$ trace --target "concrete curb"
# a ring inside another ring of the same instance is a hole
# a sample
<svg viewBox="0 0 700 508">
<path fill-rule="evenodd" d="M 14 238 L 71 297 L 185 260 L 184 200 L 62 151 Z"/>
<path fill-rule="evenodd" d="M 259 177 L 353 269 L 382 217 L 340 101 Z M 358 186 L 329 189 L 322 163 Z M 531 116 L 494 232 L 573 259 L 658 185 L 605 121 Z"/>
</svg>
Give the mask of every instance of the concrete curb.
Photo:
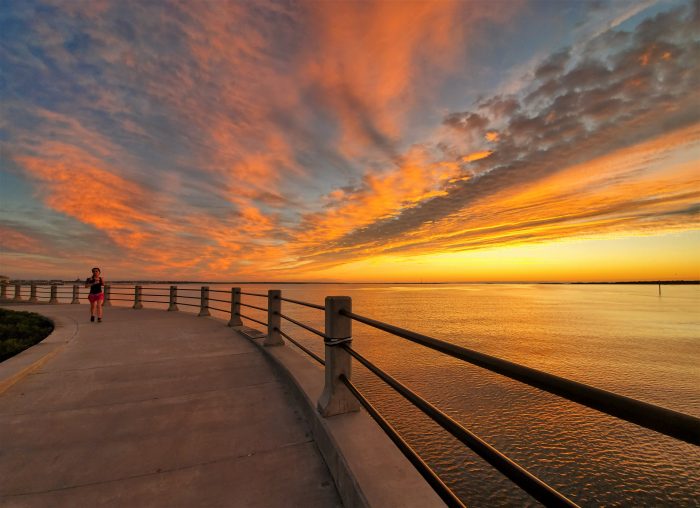
<svg viewBox="0 0 700 508">
<path fill-rule="evenodd" d="M 34 304 L 28 304 L 17 309 L 18 305 L 12 305 L 12 310 L 33 312 L 41 315 L 51 320 L 54 324 L 54 329 L 51 334 L 39 343 L 8 359 L 0 364 L 0 395 L 23 378 L 41 367 L 57 355 L 69 343 L 78 335 L 78 325 L 74 320 L 47 312 L 48 307 L 38 307 Z M 4 303 L 1 307 L 7 307 Z"/>
<path fill-rule="evenodd" d="M 324 382 L 323 368 L 290 347 L 264 347 L 261 340 L 254 340 L 272 363 L 293 386 L 312 429 L 314 439 L 335 481 L 337 490 L 346 508 L 356 507 L 393 508 L 413 507 L 417 508 L 444 507 L 445 504 L 364 409 L 357 412 L 324 418 L 316 411 L 316 404 L 323 390 Z"/>
</svg>

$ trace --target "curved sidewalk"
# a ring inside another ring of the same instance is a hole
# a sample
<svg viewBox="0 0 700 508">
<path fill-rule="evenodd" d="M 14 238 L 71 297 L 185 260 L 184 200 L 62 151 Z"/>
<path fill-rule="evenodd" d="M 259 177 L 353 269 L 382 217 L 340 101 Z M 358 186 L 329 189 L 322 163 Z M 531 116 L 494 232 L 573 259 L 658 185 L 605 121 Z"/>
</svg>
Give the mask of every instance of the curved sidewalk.
<svg viewBox="0 0 700 508">
<path fill-rule="evenodd" d="M 86 305 L 11 305 L 10 310 L 27 310 L 51 317 L 58 323 L 54 342 L 43 343 L 0 365 L 0 382 L 12 378 L 0 395 L 0 507 L 144 506 L 328 507 L 341 505 L 334 483 L 313 439 L 308 425 L 288 383 L 281 379 L 257 346 L 217 320 L 147 309 L 137 311 L 115 307 L 106 309 L 104 323 L 90 323 Z"/>
</svg>

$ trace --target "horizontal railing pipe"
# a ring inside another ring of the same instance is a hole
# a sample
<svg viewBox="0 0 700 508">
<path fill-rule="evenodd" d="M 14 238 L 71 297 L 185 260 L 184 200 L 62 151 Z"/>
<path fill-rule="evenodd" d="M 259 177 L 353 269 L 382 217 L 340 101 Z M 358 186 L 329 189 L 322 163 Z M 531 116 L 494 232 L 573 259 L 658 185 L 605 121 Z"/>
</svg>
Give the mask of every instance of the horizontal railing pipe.
<svg viewBox="0 0 700 508">
<path fill-rule="evenodd" d="M 267 327 L 267 323 L 264 322 L 245 315 L 243 314 L 239 314 L 240 317 L 257 323 L 266 327 Z"/>
<path fill-rule="evenodd" d="M 325 307 L 321 305 L 305 302 L 283 297 L 281 300 L 287 302 L 320 310 L 325 311 Z"/>
<path fill-rule="evenodd" d="M 547 506 L 555 506 L 576 507 L 576 504 L 499 451 L 401 383 L 377 367 L 350 347 L 343 345 L 344 349 L 362 364 L 433 420 L 476 453 L 482 458 L 534 498 Z"/>
<path fill-rule="evenodd" d="M 700 419 L 692 416 L 597 388 L 472 350 L 349 312 L 340 312 L 354 320 L 422 345 L 537 388 L 610 415 L 695 445 L 700 445 Z"/>
<path fill-rule="evenodd" d="M 280 317 L 298 326 L 323 338 L 325 338 L 325 334 L 322 332 L 309 326 L 294 319 L 283 314 L 280 314 Z"/>
<path fill-rule="evenodd" d="M 196 308 L 200 308 L 200 305 L 196 304 L 192 304 L 188 303 L 178 302 L 178 306 L 192 307 Z"/>
<path fill-rule="evenodd" d="M 276 330 L 285 338 L 291 342 L 300 349 L 315 360 L 322 365 L 325 365 L 325 361 L 319 356 L 315 354 L 315 353 L 304 346 L 280 329 Z"/>
<path fill-rule="evenodd" d="M 253 296 L 266 298 L 269 296 L 266 294 L 255 293 L 245 292 L 241 292 L 240 294 L 249 296 Z"/>
<path fill-rule="evenodd" d="M 418 454 L 400 435 L 391 425 L 372 405 L 347 378 L 344 374 L 340 374 L 340 380 L 360 403 L 370 415 L 429 484 L 445 503 L 447 506 L 452 507 L 464 508 L 465 506 L 457 496 L 452 492 L 429 466 L 422 460 Z"/>
<path fill-rule="evenodd" d="M 268 312 L 268 309 L 266 308 L 261 307 L 243 303 L 240 303 L 240 307 L 241 306 L 258 310 L 265 312 Z"/>
</svg>

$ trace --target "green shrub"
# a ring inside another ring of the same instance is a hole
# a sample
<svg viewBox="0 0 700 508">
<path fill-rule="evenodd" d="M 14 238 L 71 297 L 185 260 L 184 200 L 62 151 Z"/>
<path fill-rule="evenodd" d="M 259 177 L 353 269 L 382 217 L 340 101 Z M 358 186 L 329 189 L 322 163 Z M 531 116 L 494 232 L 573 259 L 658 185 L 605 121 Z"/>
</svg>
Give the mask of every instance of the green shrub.
<svg viewBox="0 0 700 508">
<path fill-rule="evenodd" d="M 34 345 L 48 336 L 53 330 L 54 326 L 52 322 L 44 317 L 35 313 L 19 311 L 12 311 L 0 308 L 0 362 L 5 360 Z"/>
</svg>

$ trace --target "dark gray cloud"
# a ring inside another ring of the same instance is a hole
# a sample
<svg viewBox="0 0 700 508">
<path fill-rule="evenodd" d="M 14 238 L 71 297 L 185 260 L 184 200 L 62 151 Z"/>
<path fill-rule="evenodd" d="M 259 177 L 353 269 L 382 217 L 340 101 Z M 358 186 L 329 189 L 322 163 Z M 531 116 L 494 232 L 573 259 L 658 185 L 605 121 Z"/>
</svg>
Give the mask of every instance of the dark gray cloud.
<svg viewBox="0 0 700 508">
<path fill-rule="evenodd" d="M 505 96 L 498 95 L 481 101 L 478 108 L 487 110 L 489 115 L 493 118 L 509 117 L 515 114 L 520 109 L 520 103 L 515 96 Z"/>
<path fill-rule="evenodd" d="M 643 22 L 631 34 L 614 31 L 603 33 L 584 48 L 582 57 L 573 63 L 568 49 L 548 57 L 536 70 L 532 91 L 521 98 L 496 96 L 481 100 L 476 111 L 461 111 L 445 115 L 444 124 L 467 136 L 482 135 L 492 128 L 500 133 L 493 155 L 469 165 L 476 177 L 448 185 L 445 195 L 433 198 L 394 217 L 382 220 L 346 235 L 329 247 L 350 254 L 366 249 L 382 250 L 382 243 L 400 238 L 426 223 L 443 219 L 459 211 L 467 227 L 470 218 L 463 212 L 471 204 L 509 188 L 514 188 L 546 178 L 574 164 L 582 163 L 674 130 L 700 122 L 700 87 L 697 63 L 700 52 L 700 34 L 697 23 L 699 1 L 692 6 L 662 13 Z M 585 216 L 558 218 L 563 224 L 620 213 L 619 221 L 638 222 L 651 221 L 652 214 L 637 213 L 641 205 L 633 200 L 614 209 L 593 210 Z M 476 238 L 450 248 L 484 245 Z M 399 248 L 405 250 L 421 247 L 420 239 Z M 695 213 L 692 208 L 678 208 L 676 215 Z M 454 148 L 442 143 L 441 153 L 454 153 Z M 616 45 L 601 50 L 601 41 L 614 41 Z M 517 230 L 526 229 L 526 224 L 517 226 Z M 623 218 L 624 212 L 631 213 L 627 219 Z"/>
<path fill-rule="evenodd" d="M 384 133 L 375 122 L 376 115 L 372 113 L 369 107 L 348 87 L 343 87 L 342 98 L 348 105 L 350 110 L 355 112 L 356 123 L 360 131 L 373 147 L 390 159 L 395 159 L 399 157 L 399 152 L 396 147 L 396 142 Z"/>
<path fill-rule="evenodd" d="M 444 120 L 444 124 L 458 130 L 470 132 L 475 130 L 480 131 L 485 129 L 489 123 L 488 119 L 476 113 L 470 112 L 460 112 L 458 113 L 450 113 Z"/>
<path fill-rule="evenodd" d="M 536 79 L 545 80 L 555 75 L 557 76 L 563 73 L 565 67 L 569 59 L 570 51 L 566 49 L 553 54 L 537 67 L 534 74 Z"/>
<path fill-rule="evenodd" d="M 0 230 L 12 231 L 31 239 L 35 247 L 28 251 L 33 254 L 55 259 L 64 258 L 82 259 L 87 256 L 101 257 L 122 251 L 120 247 L 115 244 L 102 232 L 92 227 L 62 214 L 55 214 L 43 207 L 35 203 L 21 206 L 17 208 L 0 210 Z M 11 252 L 27 252 L 24 245 L 15 246 L 11 242 L 0 241 L 0 250 Z"/>
<path fill-rule="evenodd" d="M 559 80 L 560 86 L 569 90 L 573 89 L 580 90 L 590 89 L 599 86 L 601 82 L 607 82 L 613 73 L 613 71 L 599 61 L 586 61 L 574 67 L 571 71 L 564 74 Z"/>
</svg>

